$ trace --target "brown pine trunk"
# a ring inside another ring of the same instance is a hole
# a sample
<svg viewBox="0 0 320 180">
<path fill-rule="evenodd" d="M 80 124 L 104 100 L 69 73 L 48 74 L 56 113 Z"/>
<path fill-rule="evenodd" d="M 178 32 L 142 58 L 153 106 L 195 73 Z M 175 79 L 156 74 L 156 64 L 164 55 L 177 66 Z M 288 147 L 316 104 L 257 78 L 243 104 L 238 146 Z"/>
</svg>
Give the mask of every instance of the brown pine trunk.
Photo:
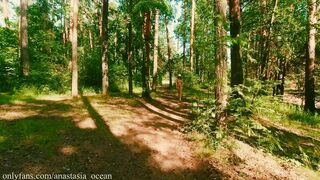
<svg viewBox="0 0 320 180">
<path fill-rule="evenodd" d="M 192 0 L 192 6 L 191 17 L 190 30 L 191 28 L 190 37 L 190 69 L 192 73 L 194 69 L 194 38 L 195 34 L 194 36 L 195 29 L 194 31 L 195 25 L 195 21 L 196 5 L 196 0 Z"/>
<path fill-rule="evenodd" d="M 78 10 L 79 0 L 71 0 L 71 19 L 72 17 L 71 24 L 71 35 L 72 53 L 72 96 L 74 97 L 78 96 L 78 68 L 77 64 L 78 56 L 77 47 L 78 43 L 77 40 L 78 32 L 77 34 L 78 18 Z"/>
<path fill-rule="evenodd" d="M 238 41 L 237 42 L 232 44 L 231 51 L 231 86 L 233 86 L 238 85 L 243 83 L 243 73 L 242 62 L 240 52 L 240 45 Z M 229 1 L 230 9 L 230 22 L 231 20 L 230 27 L 230 33 L 232 38 L 239 38 L 240 34 L 240 16 L 241 12 L 240 7 L 240 0 L 231 0 Z"/>
<path fill-rule="evenodd" d="M 270 47 L 271 39 L 270 39 L 272 35 L 273 31 L 273 26 L 275 19 L 275 15 L 278 5 L 278 0 L 275 0 L 274 5 L 273 11 L 272 12 L 271 19 L 268 25 L 269 25 L 269 29 L 266 32 L 264 52 L 262 57 L 264 64 L 264 68 L 265 72 L 262 72 L 264 77 L 263 79 L 267 80 L 269 77 L 270 72 L 271 68 L 270 70 L 268 63 L 269 65 L 269 61 Z"/>
<path fill-rule="evenodd" d="M 186 28 L 184 28 L 183 39 L 183 67 L 187 66 L 186 65 L 186 40 L 187 42 L 186 37 Z M 184 23 L 188 22 L 187 21 L 187 0 L 184 0 L 183 4 L 184 18 Z"/>
<path fill-rule="evenodd" d="M 158 52 L 159 46 L 158 48 L 159 31 L 159 22 L 160 12 L 157 8 L 155 15 L 155 27 L 154 44 L 154 48 L 153 71 L 153 79 L 152 88 L 155 92 L 156 90 L 157 82 L 158 66 Z"/>
<path fill-rule="evenodd" d="M 149 74 L 150 56 L 150 36 L 151 22 L 150 11 L 148 11 L 144 13 L 144 17 L 143 32 L 143 36 L 145 44 L 145 50 L 144 61 L 142 69 L 143 83 L 143 89 L 142 96 L 146 98 L 150 98 L 150 94 L 149 79 Z"/>
<path fill-rule="evenodd" d="M 133 53 L 133 47 L 132 43 L 133 39 L 132 26 L 132 21 L 130 21 L 128 25 L 128 45 L 127 49 L 128 55 L 127 53 L 128 63 L 128 89 L 130 97 L 132 94 L 133 96 L 133 74 L 132 69 Z M 130 0 L 128 5 L 129 10 L 129 14 L 133 13 L 132 12 L 132 0 Z"/>
<path fill-rule="evenodd" d="M 217 43 L 215 55 L 215 66 L 216 64 L 215 71 L 216 80 L 215 83 L 215 97 L 216 113 L 216 117 L 215 117 L 217 121 L 221 125 L 224 121 L 226 119 L 227 113 L 226 114 L 227 99 L 228 95 L 227 94 L 227 54 L 226 44 L 224 40 L 227 34 L 225 29 L 224 28 L 224 24 L 226 20 L 227 6 L 227 0 L 217 0 L 216 3 L 216 12 L 217 14 L 220 18 L 217 20 L 216 25 L 216 35 Z"/>
<path fill-rule="evenodd" d="M 314 77 L 314 70 L 316 54 L 315 50 L 316 44 L 316 29 L 315 25 L 317 24 L 316 7 L 316 0 L 308 0 L 309 11 L 308 16 L 309 33 L 308 34 L 308 45 L 306 61 L 305 74 L 305 111 L 315 112 L 315 106 Z"/>
<path fill-rule="evenodd" d="M 266 43 L 267 37 L 267 31 L 265 19 L 266 19 L 267 9 L 267 0 L 260 0 L 261 22 L 261 27 L 262 27 L 259 33 L 260 37 L 261 35 L 261 40 L 258 42 L 256 43 L 259 43 L 259 49 L 257 58 L 261 59 L 260 67 L 259 70 L 260 70 L 259 77 L 260 79 L 264 79 L 265 68 L 266 66 L 265 52 Z"/>
<path fill-rule="evenodd" d="M 168 20 L 166 16 L 165 18 L 165 23 L 166 33 L 167 45 L 168 57 L 168 61 L 169 69 L 168 67 L 169 73 L 169 87 L 172 87 L 172 66 L 171 53 L 170 40 L 170 36 L 168 28 Z"/>
<path fill-rule="evenodd" d="M 101 33 L 102 51 L 102 93 L 104 96 L 108 96 L 109 94 L 109 77 L 108 56 L 108 7 L 109 1 L 107 0 L 103 0 L 101 17 L 102 21 Z"/>
<path fill-rule="evenodd" d="M 21 15 L 20 18 L 20 48 L 22 69 L 22 75 L 26 77 L 27 76 L 29 75 L 30 67 L 29 57 L 28 46 L 28 27 L 27 16 L 28 4 L 28 0 L 20 0 Z"/>
</svg>

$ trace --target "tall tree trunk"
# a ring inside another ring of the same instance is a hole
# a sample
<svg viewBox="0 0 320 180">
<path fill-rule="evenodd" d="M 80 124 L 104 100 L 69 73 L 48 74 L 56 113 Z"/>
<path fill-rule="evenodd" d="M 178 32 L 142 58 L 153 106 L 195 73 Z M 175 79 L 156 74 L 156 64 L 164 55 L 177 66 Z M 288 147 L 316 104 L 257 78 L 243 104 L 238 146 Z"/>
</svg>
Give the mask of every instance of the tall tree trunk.
<svg viewBox="0 0 320 180">
<path fill-rule="evenodd" d="M 314 70 L 316 54 L 315 50 L 316 44 L 316 26 L 317 22 L 316 9 L 316 0 L 308 0 L 309 11 L 308 16 L 308 26 L 309 30 L 308 37 L 308 51 L 306 59 L 305 76 L 305 110 L 307 111 L 314 112 L 315 110 L 315 106 L 314 77 Z"/>
<path fill-rule="evenodd" d="M 118 43 L 118 34 L 116 31 L 114 34 L 114 60 L 116 61 L 117 60 L 117 56 L 119 55 L 117 55 Z M 120 61 L 117 62 L 120 63 Z"/>
<path fill-rule="evenodd" d="M 155 27 L 154 42 L 154 46 L 153 67 L 153 81 L 152 88 L 155 92 L 156 90 L 157 82 L 158 66 L 158 52 L 159 46 L 158 48 L 159 31 L 159 21 L 160 13 L 159 9 L 156 9 L 155 18 Z"/>
<path fill-rule="evenodd" d="M 170 40 L 170 36 L 168 28 L 168 21 L 167 17 L 165 17 L 165 21 L 166 35 L 167 43 L 168 57 L 168 61 L 169 69 L 168 67 L 169 73 L 169 87 L 172 87 L 172 66 L 171 53 Z"/>
<path fill-rule="evenodd" d="M 20 0 L 21 15 L 20 18 L 20 48 L 22 69 L 22 75 L 26 77 L 27 76 L 29 75 L 30 65 L 29 59 L 28 44 L 28 29 L 27 14 L 28 4 L 28 0 Z"/>
<path fill-rule="evenodd" d="M 88 32 L 89 34 L 89 40 L 90 48 L 92 51 L 94 47 L 93 44 L 94 39 L 93 34 L 91 29 L 90 28 Z"/>
<path fill-rule="evenodd" d="M 133 39 L 132 26 L 132 22 L 131 19 L 128 25 L 128 45 L 127 49 L 128 55 L 127 54 L 128 60 L 128 89 L 130 97 L 132 94 L 133 96 L 133 74 L 132 70 L 133 52 L 133 48 L 132 43 Z M 132 0 L 130 0 L 129 3 L 128 7 L 129 9 L 129 14 L 133 13 L 132 12 Z"/>
<path fill-rule="evenodd" d="M 8 8 L 9 10 L 8 4 L 8 0 L 3 0 L 3 7 L 2 5 L 3 12 L 3 16 L 6 29 L 7 28 L 9 28 L 9 12 Z"/>
<path fill-rule="evenodd" d="M 194 67 L 194 39 L 195 33 L 194 35 L 195 31 L 194 29 L 195 27 L 195 21 L 196 5 L 196 0 L 192 0 L 191 18 L 190 29 L 191 29 L 190 36 L 190 69 L 193 73 Z"/>
<path fill-rule="evenodd" d="M 216 35 L 217 43 L 215 55 L 215 66 L 216 64 L 215 71 L 216 80 L 215 83 L 215 94 L 216 116 L 216 120 L 221 124 L 223 123 L 227 115 L 226 113 L 227 99 L 228 95 L 227 94 L 227 68 L 228 70 L 227 61 L 227 53 L 226 44 L 224 40 L 227 34 L 225 29 L 224 28 L 224 24 L 226 20 L 227 6 L 227 0 L 217 0 L 216 3 L 216 14 L 221 18 L 217 19 L 216 26 Z"/>
<path fill-rule="evenodd" d="M 187 66 L 186 65 L 186 43 L 187 39 L 186 37 L 187 31 L 186 33 L 186 28 L 184 28 L 183 37 L 183 67 Z M 184 0 L 183 3 L 184 18 L 184 22 L 186 25 L 187 19 L 187 0 Z"/>
<path fill-rule="evenodd" d="M 103 0 L 102 9 L 102 30 L 101 34 L 102 50 L 102 94 L 106 96 L 110 95 L 109 94 L 109 77 L 108 56 L 108 11 L 109 1 L 107 0 Z"/>
<path fill-rule="evenodd" d="M 231 49 L 231 86 L 233 86 L 238 85 L 243 83 L 243 73 L 242 62 L 240 52 L 240 45 L 238 39 L 237 39 L 236 43 L 233 43 Z M 231 37 L 235 39 L 240 37 L 240 16 L 241 12 L 240 5 L 240 0 L 231 0 L 229 1 L 230 7 L 230 22 L 231 20 L 230 27 L 230 31 Z"/>
<path fill-rule="evenodd" d="M 271 38 L 273 31 L 273 26 L 275 19 L 275 15 L 278 5 L 278 0 L 275 0 L 273 9 L 270 22 L 269 23 L 269 28 L 266 34 L 265 44 L 264 51 L 262 59 L 263 59 L 265 72 L 264 73 L 262 72 L 264 75 L 264 79 L 268 79 L 269 77 L 269 73 L 270 69 L 268 63 L 269 65 L 269 60 L 270 48 Z"/>
<path fill-rule="evenodd" d="M 143 89 L 142 96 L 146 98 L 150 98 L 149 75 L 150 56 L 150 36 L 151 22 L 150 11 L 148 11 L 144 13 L 144 17 L 143 32 L 143 36 L 145 44 L 145 55 L 142 69 L 143 83 Z"/>
<path fill-rule="evenodd" d="M 71 0 L 71 19 L 72 17 L 71 24 L 71 34 L 72 52 L 72 96 L 74 97 L 78 96 L 78 68 L 77 64 L 78 56 L 77 48 L 78 44 L 77 38 L 78 34 L 77 32 L 78 20 L 78 10 L 79 0 Z"/>
<path fill-rule="evenodd" d="M 261 59 L 260 68 L 259 67 L 260 71 L 259 78 L 262 79 L 264 79 L 264 75 L 266 64 L 266 60 L 264 57 L 266 44 L 267 36 L 267 31 L 265 19 L 266 19 L 267 9 L 267 0 L 260 0 L 261 22 L 261 29 L 259 33 L 260 37 L 261 35 L 261 40 L 258 42 L 256 43 L 259 43 L 259 49 L 257 57 L 259 59 Z"/>
</svg>

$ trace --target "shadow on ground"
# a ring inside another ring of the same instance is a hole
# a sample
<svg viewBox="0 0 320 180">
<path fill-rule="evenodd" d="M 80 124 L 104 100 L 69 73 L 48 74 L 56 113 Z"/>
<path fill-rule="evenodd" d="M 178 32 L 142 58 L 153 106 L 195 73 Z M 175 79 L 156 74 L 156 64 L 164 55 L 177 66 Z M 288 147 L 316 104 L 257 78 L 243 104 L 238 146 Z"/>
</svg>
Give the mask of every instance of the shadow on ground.
<svg viewBox="0 0 320 180">
<path fill-rule="evenodd" d="M 233 123 L 230 127 L 234 129 L 238 129 L 234 136 L 240 140 L 245 142 L 253 146 L 257 147 L 261 147 L 266 150 L 271 152 L 276 155 L 289 158 L 294 159 L 307 166 L 315 170 L 319 170 L 320 166 L 320 142 L 314 138 L 308 137 L 303 136 L 287 130 L 286 128 L 278 127 L 263 120 L 257 118 L 256 120 L 266 128 L 257 128 L 251 127 L 251 130 L 240 124 L 236 125 L 235 127 Z M 252 133 L 248 133 L 249 130 Z"/>
<path fill-rule="evenodd" d="M 13 172 L 18 173 L 22 172 L 27 173 L 78 173 L 82 172 L 87 174 L 96 173 L 112 174 L 114 179 L 220 179 L 225 176 L 216 170 L 208 168 L 204 165 L 195 170 L 171 171 L 164 171 L 148 165 L 151 154 L 153 150 L 143 144 L 136 144 L 140 150 L 138 151 L 133 150 L 131 145 L 126 144 L 112 133 L 103 116 L 98 113 L 87 97 L 83 96 L 81 98 L 55 101 L 37 100 L 30 100 L 26 103 L 20 104 L 0 105 L 0 174 L 4 174 Z M 155 122 L 148 125 L 167 129 L 174 128 L 170 124 L 159 122 Z M 135 109 L 136 104 L 129 104 L 130 109 Z M 92 118 L 93 122 L 87 121 Z M 108 102 L 107 98 L 104 102 Z M 170 109 L 169 113 L 173 113 Z M 174 150 L 179 152 L 179 149 Z"/>
</svg>

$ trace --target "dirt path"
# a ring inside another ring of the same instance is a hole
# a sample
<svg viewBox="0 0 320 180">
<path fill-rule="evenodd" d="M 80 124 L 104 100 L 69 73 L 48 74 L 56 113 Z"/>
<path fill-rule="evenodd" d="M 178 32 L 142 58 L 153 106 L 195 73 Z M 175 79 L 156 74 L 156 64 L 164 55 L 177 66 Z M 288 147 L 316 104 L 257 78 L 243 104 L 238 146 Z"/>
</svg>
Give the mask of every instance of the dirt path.
<svg viewBox="0 0 320 180">
<path fill-rule="evenodd" d="M 25 102 L 0 105 L 0 145 L 5 145 L 0 147 L 0 175 L 10 172 L 39 173 L 97 173 L 112 174 L 114 179 L 220 179 L 223 175 L 208 167 L 208 163 L 195 156 L 193 143 L 189 141 L 184 134 L 179 131 L 182 124 L 186 119 L 187 115 L 188 103 L 176 101 L 172 94 L 162 94 L 163 96 L 148 102 L 139 98 L 112 97 L 106 98 L 97 95 L 89 96 L 83 96 L 78 99 L 71 99 L 67 96 L 46 96 Z"/>
<path fill-rule="evenodd" d="M 139 98 L 134 100 L 130 100 L 121 98 L 115 98 L 104 100 L 100 98 L 88 97 L 87 105 L 98 114 L 100 114 L 101 118 L 107 125 L 110 131 L 119 141 L 130 149 L 129 150 L 136 155 L 129 157 L 131 162 L 136 166 L 126 171 L 137 173 L 132 176 L 141 179 L 216 179 L 223 176 L 209 168 L 207 164 L 195 156 L 192 143 L 188 141 L 185 135 L 179 131 L 182 124 L 186 119 L 187 115 L 188 103 L 176 101 L 171 95 L 164 95 L 167 97 L 159 97 L 150 101 L 146 101 Z M 95 115 L 91 114 L 91 116 L 96 121 Z M 141 173 L 144 171 L 151 171 L 147 173 Z"/>
<path fill-rule="evenodd" d="M 86 95 L 74 100 L 67 96 L 48 96 L 26 101 L 0 105 L 0 175 L 13 172 L 20 173 L 59 173 L 112 174 L 113 179 L 215 179 L 253 179 L 257 177 L 261 179 L 291 179 L 300 178 L 292 168 L 280 168 L 284 164 L 278 164 L 270 155 L 266 160 L 264 154 L 257 155 L 256 150 L 243 145 L 247 148 L 223 149 L 217 151 L 216 156 L 207 155 L 203 158 L 199 157 L 199 151 L 206 150 L 196 142 L 191 142 L 187 136 L 180 131 L 182 124 L 188 117 L 188 111 L 191 102 L 177 102 L 175 95 L 161 88 L 157 97 L 150 101 L 146 101 L 140 98 L 128 98 L 119 96 L 107 98 L 96 95 Z M 272 165 L 277 171 L 267 172 Z"/>
</svg>

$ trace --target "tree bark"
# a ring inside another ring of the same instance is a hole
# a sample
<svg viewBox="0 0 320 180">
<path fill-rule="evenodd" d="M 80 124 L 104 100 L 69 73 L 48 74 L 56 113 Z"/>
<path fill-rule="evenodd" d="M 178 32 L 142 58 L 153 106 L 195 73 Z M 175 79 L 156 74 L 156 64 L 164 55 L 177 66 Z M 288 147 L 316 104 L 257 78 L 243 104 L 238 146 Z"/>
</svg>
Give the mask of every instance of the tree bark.
<svg viewBox="0 0 320 180">
<path fill-rule="evenodd" d="M 240 45 L 238 39 L 240 35 L 240 27 L 241 29 L 240 22 L 241 11 L 240 6 L 240 0 L 231 0 L 229 1 L 230 9 L 230 22 L 231 20 L 230 27 L 230 33 L 232 38 L 238 40 L 232 44 L 231 49 L 231 86 L 233 86 L 238 85 L 243 83 L 243 72 L 241 56 L 240 51 Z"/>
<path fill-rule="evenodd" d="M 262 58 L 262 59 L 264 63 L 264 71 L 266 72 L 262 72 L 265 80 L 269 78 L 269 73 L 270 69 L 268 64 L 269 64 L 270 45 L 271 41 L 272 42 L 270 38 L 271 38 L 273 31 L 273 26 L 275 19 L 275 15 L 278 5 L 278 0 L 275 0 L 273 9 L 270 22 L 268 25 L 269 27 L 268 31 L 266 33 L 265 41 L 264 52 Z"/>
<path fill-rule="evenodd" d="M 186 63 L 186 40 L 187 42 L 186 38 L 187 40 L 186 35 L 186 28 L 184 28 L 183 37 L 183 66 L 185 69 Z M 184 22 L 186 25 L 187 19 L 187 0 L 184 0 L 183 4 L 184 18 Z"/>
<path fill-rule="evenodd" d="M 78 10 L 79 0 L 71 0 L 71 19 L 72 17 L 71 24 L 71 35 L 72 53 L 72 96 L 74 97 L 78 96 L 78 65 L 77 67 L 78 56 L 77 47 L 78 43 L 77 39 L 78 33 L 77 34 L 78 18 Z"/>
<path fill-rule="evenodd" d="M 144 13 L 144 18 L 143 31 L 143 35 L 145 46 L 145 54 L 142 70 L 143 85 L 142 96 L 145 98 L 150 98 L 149 75 L 150 56 L 150 36 L 151 22 L 150 11 L 148 11 Z"/>
<path fill-rule="evenodd" d="M 159 9 L 156 9 L 155 18 L 155 26 L 154 43 L 154 49 L 153 70 L 153 81 L 152 88 L 155 92 L 156 90 L 157 82 L 158 66 L 158 49 L 159 49 L 158 45 L 159 33 L 159 21 L 160 13 Z"/>
<path fill-rule="evenodd" d="M 309 29 L 308 38 L 308 45 L 306 61 L 305 74 L 305 111 L 315 112 L 315 106 L 314 77 L 314 70 L 316 54 L 315 50 L 316 44 L 316 26 L 317 22 L 316 11 L 316 0 L 308 0 L 309 11 L 308 16 L 308 31 Z"/>
<path fill-rule="evenodd" d="M 168 57 L 168 61 L 169 69 L 168 67 L 169 73 L 169 87 L 172 87 L 172 66 L 171 53 L 170 40 L 170 36 L 168 28 L 168 20 L 166 16 L 165 18 L 165 23 L 166 33 L 167 45 Z"/>
<path fill-rule="evenodd" d="M 194 38 L 195 34 L 194 36 L 195 29 L 194 31 L 195 25 L 195 21 L 196 5 L 196 0 L 192 0 L 191 18 L 190 29 L 191 29 L 190 36 L 190 69 L 192 73 L 194 69 L 193 65 L 194 67 Z"/>
<path fill-rule="evenodd" d="M 29 57 L 28 46 L 28 23 L 27 16 L 28 4 L 28 0 L 20 0 L 21 15 L 20 16 L 20 48 L 22 69 L 22 74 L 25 78 L 26 77 L 29 75 L 30 67 Z"/>
<path fill-rule="evenodd" d="M 133 74 L 132 70 L 133 52 L 133 48 L 132 43 L 133 39 L 132 26 L 132 21 L 130 18 L 130 21 L 128 25 L 128 45 L 127 49 L 128 55 L 127 53 L 128 67 L 128 91 L 130 92 L 128 92 L 130 96 L 133 95 Z M 132 12 L 132 0 L 130 0 L 129 3 L 129 14 L 133 13 Z"/>
<path fill-rule="evenodd" d="M 109 95 L 109 77 L 108 56 L 108 11 L 109 1 L 107 0 L 103 0 L 102 9 L 101 19 L 102 19 L 101 35 L 102 49 L 102 95 L 107 96 Z"/>
<path fill-rule="evenodd" d="M 221 125 L 224 121 L 226 119 L 227 113 L 226 114 L 227 99 L 228 95 L 227 94 L 227 68 L 228 70 L 227 61 L 227 52 L 226 45 L 224 41 L 224 37 L 225 38 L 227 34 L 225 29 L 224 28 L 224 24 L 226 20 L 227 6 L 227 0 L 217 0 L 215 10 L 216 8 L 216 14 L 220 17 L 216 22 L 216 35 L 217 43 L 215 55 L 215 66 L 216 64 L 215 71 L 216 80 L 215 83 L 215 98 L 216 112 L 215 117 L 217 121 Z"/>
</svg>

